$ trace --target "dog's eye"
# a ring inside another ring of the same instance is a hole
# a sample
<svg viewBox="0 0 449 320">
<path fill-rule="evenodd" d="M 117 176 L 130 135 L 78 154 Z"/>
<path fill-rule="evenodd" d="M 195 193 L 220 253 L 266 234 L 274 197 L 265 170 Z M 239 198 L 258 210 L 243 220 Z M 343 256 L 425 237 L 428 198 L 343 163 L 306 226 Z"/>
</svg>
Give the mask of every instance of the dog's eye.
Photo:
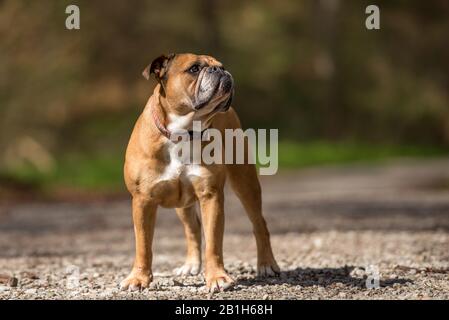
<svg viewBox="0 0 449 320">
<path fill-rule="evenodd" d="M 192 66 L 191 66 L 189 70 L 187 70 L 191 73 L 195 73 L 199 72 L 201 68 L 200 69 L 200 65 L 196 64 Z"/>
</svg>

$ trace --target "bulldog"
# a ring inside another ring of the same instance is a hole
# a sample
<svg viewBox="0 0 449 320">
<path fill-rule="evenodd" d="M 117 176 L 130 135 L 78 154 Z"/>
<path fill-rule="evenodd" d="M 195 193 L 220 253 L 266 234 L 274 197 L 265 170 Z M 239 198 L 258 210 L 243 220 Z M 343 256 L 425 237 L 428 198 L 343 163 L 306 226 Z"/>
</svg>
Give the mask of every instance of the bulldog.
<svg viewBox="0 0 449 320">
<path fill-rule="evenodd" d="M 183 163 L 173 151 L 178 143 L 192 143 L 195 136 L 202 136 L 203 132 L 193 132 L 193 121 L 200 121 L 203 128 L 214 128 L 222 132 L 226 129 L 241 129 L 239 118 L 231 106 L 234 90 L 233 78 L 220 62 L 211 56 L 190 54 L 171 54 L 158 57 L 143 71 L 143 76 L 148 80 L 152 74 L 158 82 L 142 113 L 135 124 L 126 152 L 124 171 L 124 177 L 127 188 L 132 196 L 132 213 L 135 236 L 135 259 L 131 272 L 120 284 L 122 290 L 138 290 L 149 286 L 152 280 L 152 244 L 157 210 L 159 206 L 176 209 L 176 213 L 183 224 L 187 243 L 187 253 L 185 264 L 175 270 L 177 275 L 196 275 L 201 272 L 202 256 L 202 248 L 201 224 L 203 228 L 205 242 L 204 261 L 204 272 L 207 291 L 212 292 L 222 291 L 231 287 L 234 281 L 225 270 L 223 259 L 224 213 L 224 186 L 227 179 L 241 202 L 252 224 L 257 246 L 257 268 L 259 276 L 276 276 L 280 271 L 272 251 L 269 232 L 262 213 L 261 196 L 261 189 L 255 166 L 247 161 L 243 164 L 203 163 L 195 164 Z M 196 209 L 198 202 L 201 213 L 201 223 Z M 181 136 L 184 142 L 172 138 L 175 134 Z M 245 150 L 250 147 L 245 139 Z M 201 146 L 208 145 L 203 140 Z"/>
</svg>

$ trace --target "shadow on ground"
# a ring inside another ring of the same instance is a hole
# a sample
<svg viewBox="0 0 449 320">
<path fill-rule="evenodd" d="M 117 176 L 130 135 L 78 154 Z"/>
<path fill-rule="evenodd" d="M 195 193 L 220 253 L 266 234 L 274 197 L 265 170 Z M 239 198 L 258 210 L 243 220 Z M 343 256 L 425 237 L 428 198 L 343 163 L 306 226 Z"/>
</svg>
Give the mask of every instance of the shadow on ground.
<svg viewBox="0 0 449 320">
<path fill-rule="evenodd" d="M 280 275 L 276 277 L 269 278 L 241 279 L 236 281 L 239 287 L 234 290 L 239 290 L 256 285 L 279 285 L 286 284 L 295 286 L 308 287 L 317 286 L 324 287 L 340 285 L 347 287 L 352 287 L 362 289 L 367 289 L 367 276 L 359 277 L 354 277 L 351 274 L 354 269 L 360 270 L 364 270 L 364 267 L 344 266 L 345 267 L 333 268 L 298 268 L 287 271 L 282 271 Z M 398 284 L 414 283 L 411 279 L 405 278 L 381 280 L 378 283 L 380 287 L 389 287 Z"/>
</svg>

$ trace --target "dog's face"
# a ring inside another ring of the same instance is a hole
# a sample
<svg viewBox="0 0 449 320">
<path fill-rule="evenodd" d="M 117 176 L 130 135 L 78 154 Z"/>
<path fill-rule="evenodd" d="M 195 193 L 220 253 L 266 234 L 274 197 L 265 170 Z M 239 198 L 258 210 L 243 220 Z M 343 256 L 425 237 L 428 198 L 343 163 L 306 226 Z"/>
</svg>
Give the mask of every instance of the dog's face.
<svg viewBox="0 0 449 320">
<path fill-rule="evenodd" d="M 148 79 L 150 74 L 154 74 L 162 88 L 164 97 L 167 101 L 170 108 L 174 108 L 176 113 L 185 114 L 193 110 L 198 116 L 202 116 L 212 114 L 216 112 L 223 112 L 228 110 L 232 102 L 234 82 L 231 74 L 225 70 L 222 64 L 214 58 L 206 55 L 184 54 L 172 54 L 158 57 L 144 70 L 143 75 Z"/>
</svg>

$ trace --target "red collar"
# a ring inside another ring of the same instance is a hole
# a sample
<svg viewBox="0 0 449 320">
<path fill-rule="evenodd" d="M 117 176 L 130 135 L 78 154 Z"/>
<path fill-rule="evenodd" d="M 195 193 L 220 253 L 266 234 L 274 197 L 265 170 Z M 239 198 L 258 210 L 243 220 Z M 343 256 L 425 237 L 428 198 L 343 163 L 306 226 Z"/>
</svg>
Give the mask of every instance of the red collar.
<svg viewBox="0 0 449 320">
<path fill-rule="evenodd" d="M 151 106 L 151 111 L 154 123 L 157 128 L 163 136 L 172 141 L 171 137 L 172 133 L 171 132 L 163 123 L 160 119 L 155 110 L 154 106 Z M 197 136 L 196 134 L 195 136 L 193 131 L 187 131 L 189 135 L 189 139 L 192 141 L 194 137 L 198 137 Z M 205 133 L 208 128 L 207 128 L 203 130 L 202 130 L 200 135 L 200 139 L 202 139 Z M 206 137 L 207 141 L 209 139 L 209 135 L 207 135 Z"/>
<path fill-rule="evenodd" d="M 151 111 L 154 123 L 162 135 L 169 139 L 170 139 L 171 133 L 161 121 L 156 112 L 154 106 L 151 106 Z"/>
</svg>

